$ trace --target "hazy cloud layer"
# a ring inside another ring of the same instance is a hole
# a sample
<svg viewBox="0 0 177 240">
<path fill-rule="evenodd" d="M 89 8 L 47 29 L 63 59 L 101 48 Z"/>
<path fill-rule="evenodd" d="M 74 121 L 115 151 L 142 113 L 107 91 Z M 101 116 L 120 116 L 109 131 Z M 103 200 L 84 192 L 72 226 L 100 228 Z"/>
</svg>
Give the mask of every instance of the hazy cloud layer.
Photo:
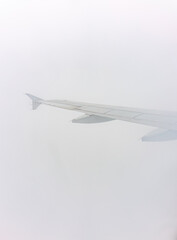
<svg viewBox="0 0 177 240">
<path fill-rule="evenodd" d="M 0 0 L 0 104 L 1 108 L 0 125 L 0 239 L 7 240 L 42 240 L 56 239 L 69 240 L 115 240 L 119 239 L 124 240 L 134 239 L 139 240 L 174 240 L 177 236 L 177 141 L 164 143 L 141 143 L 140 138 L 153 128 L 117 121 L 96 125 L 75 125 L 69 121 L 79 115 L 78 113 L 42 106 L 36 111 L 32 111 L 30 101 L 23 93 L 28 92 L 47 99 L 65 99 L 134 107 L 150 108 L 177 111 L 177 30 L 177 1 L 140 1 L 136 0 L 106 1 L 81 1 L 15 0 Z"/>
</svg>

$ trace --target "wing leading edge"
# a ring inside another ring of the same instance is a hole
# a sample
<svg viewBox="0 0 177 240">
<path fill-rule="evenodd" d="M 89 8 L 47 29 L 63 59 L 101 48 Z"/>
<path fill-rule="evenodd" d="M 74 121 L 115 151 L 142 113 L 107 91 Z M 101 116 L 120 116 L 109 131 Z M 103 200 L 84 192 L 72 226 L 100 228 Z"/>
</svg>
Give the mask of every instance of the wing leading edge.
<svg viewBox="0 0 177 240">
<path fill-rule="evenodd" d="M 64 100 L 45 100 L 36 97 L 30 94 L 26 95 L 31 98 L 34 111 L 40 104 L 43 104 L 51 106 L 69 110 L 77 111 L 85 114 L 85 115 L 73 120 L 72 123 L 96 123 L 105 122 L 113 120 L 120 120 L 145 125 L 159 128 L 163 130 L 163 133 L 158 131 L 145 137 L 141 140 L 146 141 L 154 141 L 156 135 L 158 136 L 156 141 L 160 141 L 160 139 L 167 140 L 172 140 L 177 139 L 177 112 L 169 112 L 163 111 L 149 110 L 134 108 L 121 107 L 106 105 L 85 103 L 81 102 L 75 102 Z M 170 131 L 165 130 L 171 130 Z"/>
</svg>

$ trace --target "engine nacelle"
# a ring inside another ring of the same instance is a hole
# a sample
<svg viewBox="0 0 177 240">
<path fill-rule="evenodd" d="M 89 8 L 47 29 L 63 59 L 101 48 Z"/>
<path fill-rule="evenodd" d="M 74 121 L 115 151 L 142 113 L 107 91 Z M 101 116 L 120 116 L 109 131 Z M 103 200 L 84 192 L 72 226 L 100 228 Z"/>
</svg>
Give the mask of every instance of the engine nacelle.
<svg viewBox="0 0 177 240">
<path fill-rule="evenodd" d="M 151 142 L 159 142 L 173 140 L 177 140 L 177 131 L 173 130 L 159 129 L 156 130 L 146 135 L 142 138 L 142 141 Z"/>
</svg>

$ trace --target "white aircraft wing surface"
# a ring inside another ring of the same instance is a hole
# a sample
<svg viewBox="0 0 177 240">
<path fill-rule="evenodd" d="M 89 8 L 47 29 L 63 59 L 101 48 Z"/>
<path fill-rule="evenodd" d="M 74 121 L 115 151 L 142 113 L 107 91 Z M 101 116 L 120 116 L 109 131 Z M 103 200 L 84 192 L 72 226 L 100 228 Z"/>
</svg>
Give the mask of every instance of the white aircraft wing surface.
<svg viewBox="0 0 177 240">
<path fill-rule="evenodd" d="M 77 111 L 85 114 L 78 118 L 73 120 L 73 123 L 97 123 L 109 121 L 114 120 L 119 120 L 151 126 L 156 127 L 161 129 L 148 135 L 143 138 L 144 141 L 161 141 L 177 139 L 177 112 L 168 112 L 164 111 L 148 110 L 136 108 L 131 108 L 114 106 L 97 104 L 93 104 L 80 102 L 76 102 L 64 100 L 44 100 L 36 97 L 30 94 L 26 94 L 32 99 L 33 109 L 35 109 L 41 104 L 43 104 L 60 108 Z"/>
</svg>

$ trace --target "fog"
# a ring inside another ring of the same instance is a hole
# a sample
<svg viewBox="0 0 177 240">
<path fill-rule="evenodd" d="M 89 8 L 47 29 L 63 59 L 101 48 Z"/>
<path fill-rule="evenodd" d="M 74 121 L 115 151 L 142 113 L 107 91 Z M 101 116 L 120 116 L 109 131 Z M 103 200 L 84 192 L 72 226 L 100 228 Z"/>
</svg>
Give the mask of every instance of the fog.
<svg viewBox="0 0 177 240">
<path fill-rule="evenodd" d="M 36 111 L 31 111 L 31 102 L 24 94 L 28 92 L 44 99 L 64 99 L 104 104 L 152 109 L 177 111 L 177 43 L 177 2 L 172 0 L 141 1 L 137 0 L 93 0 L 76 1 L 34 0 L 0 0 L 0 7 L 0 171 L 0 239 L 7 240 L 52 240 L 99 240 L 130 240 L 176 240 L 177 233 L 177 141 L 158 143 L 144 143 L 140 138 L 154 128 L 118 121 L 89 125 L 72 124 L 71 120 L 79 115 L 79 113 L 41 105 Z"/>
</svg>

